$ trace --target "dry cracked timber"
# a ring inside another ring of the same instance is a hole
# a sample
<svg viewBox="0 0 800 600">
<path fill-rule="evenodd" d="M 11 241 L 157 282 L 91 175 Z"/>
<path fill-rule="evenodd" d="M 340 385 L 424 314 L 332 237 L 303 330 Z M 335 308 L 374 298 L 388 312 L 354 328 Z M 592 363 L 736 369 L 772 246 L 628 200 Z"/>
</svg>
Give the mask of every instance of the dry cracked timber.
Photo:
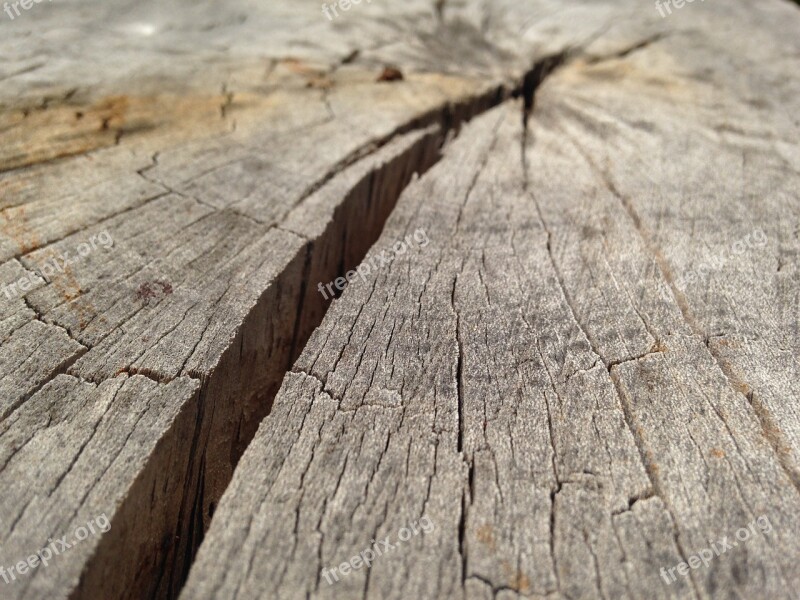
<svg viewBox="0 0 800 600">
<path fill-rule="evenodd" d="M 0 481 L 3 485 L 0 566 L 9 567 L 102 514 L 112 527 L 2 586 L 11 598 L 565 597 L 793 597 L 797 588 L 798 470 L 797 355 L 798 151 L 796 137 L 797 8 L 782 0 L 688 5 L 666 19 L 634 2 L 577 4 L 568 11 L 549 2 L 431 3 L 355 7 L 334 24 L 298 4 L 242 5 L 86 3 L 74 11 L 43 5 L 11 24 L 0 45 L 11 57 L 0 72 L 0 256 Z M 429 240 L 352 284 L 331 305 L 316 288 L 388 253 L 420 229 Z M 769 524 L 702 568 L 674 571 L 712 543 L 756 522 Z M 341 568 L 351 557 L 385 538 L 396 543 L 370 567 Z M 114 240 L 83 255 L 77 248 L 102 234 Z M 397 540 L 405 526 L 432 523 L 407 541 Z M 46 266 L 66 255 L 74 259 L 55 275 Z M 381 82 L 390 63 L 403 75 Z M 89 76 L 80 62 L 90 55 L 96 67 Z"/>
</svg>

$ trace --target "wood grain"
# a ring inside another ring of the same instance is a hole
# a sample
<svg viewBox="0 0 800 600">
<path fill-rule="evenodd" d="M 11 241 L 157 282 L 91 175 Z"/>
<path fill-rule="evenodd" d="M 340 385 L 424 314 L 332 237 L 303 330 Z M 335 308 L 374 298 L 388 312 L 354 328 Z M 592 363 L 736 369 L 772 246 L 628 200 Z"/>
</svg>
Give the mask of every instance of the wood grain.
<svg viewBox="0 0 800 600">
<path fill-rule="evenodd" d="M 798 201 L 798 7 L 785 0 L 688 3 L 663 20 L 653 6 L 627 0 L 615 3 L 530 1 L 361 3 L 329 22 L 316 2 L 88 2 L 41 3 L 0 27 L 0 353 L 0 566 L 8 568 L 101 514 L 112 527 L 0 588 L 8 598 L 395 598 L 674 598 L 796 598 L 800 507 Z M 673 567 L 760 517 L 772 525 L 700 568 L 666 582 L 660 569 Z M 323 575 L 376 542 L 424 520 L 434 526 L 332 584 Z M 366 264 L 373 268 L 330 304 L 316 288 Z M 404 238 L 408 251 L 381 266 Z"/>
</svg>

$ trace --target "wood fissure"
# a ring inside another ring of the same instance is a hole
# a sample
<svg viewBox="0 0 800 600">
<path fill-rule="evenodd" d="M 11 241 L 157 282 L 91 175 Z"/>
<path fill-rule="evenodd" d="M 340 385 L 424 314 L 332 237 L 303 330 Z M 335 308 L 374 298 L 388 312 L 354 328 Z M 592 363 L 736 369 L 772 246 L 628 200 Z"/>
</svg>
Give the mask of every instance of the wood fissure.
<svg viewBox="0 0 800 600">
<path fill-rule="evenodd" d="M 793 531 L 800 529 L 800 342 L 798 338 L 798 150 L 797 11 L 780 0 L 641 4 L 580 1 L 563 10 L 544 0 L 325 4 L 321 11 L 289 0 L 168 3 L 87 0 L 81 11 L 47 2 L 3 21 L 0 109 L 0 488 L 0 568 L 17 565 L 46 539 L 70 535 L 100 514 L 111 524 L 50 564 L 0 583 L 3 598 L 436 598 L 793 598 L 800 583 Z M 691 562 L 709 543 L 748 525 L 753 534 L 735 550 L 696 569 Z"/>
</svg>

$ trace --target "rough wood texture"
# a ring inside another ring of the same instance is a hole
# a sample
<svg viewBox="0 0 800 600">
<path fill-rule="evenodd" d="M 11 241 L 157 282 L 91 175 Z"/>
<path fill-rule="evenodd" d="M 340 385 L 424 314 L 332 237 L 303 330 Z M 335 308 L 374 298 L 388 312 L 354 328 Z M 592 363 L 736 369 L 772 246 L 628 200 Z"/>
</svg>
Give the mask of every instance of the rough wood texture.
<svg viewBox="0 0 800 600">
<path fill-rule="evenodd" d="M 525 152 L 527 180 L 519 156 L 524 135 L 517 105 L 506 106 L 470 124 L 436 167 L 407 190 L 370 257 L 388 250 L 410 232 L 423 227 L 432 243 L 401 258 L 367 284 L 353 283 L 334 305 L 289 375 L 223 499 L 185 591 L 185 598 L 240 597 L 469 597 L 562 595 L 566 597 L 791 597 L 798 584 L 796 531 L 800 523 L 800 495 L 753 407 L 684 318 L 664 276 L 625 205 L 553 120 L 559 76 L 539 94 L 543 123 L 533 122 Z M 769 538 L 749 540 L 746 552 L 723 558 L 691 579 L 664 585 L 658 569 L 674 565 L 762 515 L 775 527 Z M 424 516 L 436 524 L 436 530 L 330 585 L 321 573 Z M 596 193 L 572 194 L 561 186 L 568 177 L 577 190 L 584 185 Z"/>
<path fill-rule="evenodd" d="M 102 514 L 111 528 L 0 588 L 8 598 L 515 598 L 795 598 L 800 587 L 800 424 L 798 374 L 800 155 L 798 148 L 800 11 L 786 0 L 694 2 L 662 19 L 651 4 L 530 1 L 361 3 L 329 22 L 316 2 L 91 2 L 42 3 L 2 26 L 0 82 L 0 566 L 8 568 Z M 761 517 L 772 527 L 670 584 L 659 574 Z M 428 241 L 350 285 L 331 308 L 316 288 L 370 262 L 419 230 Z M 434 526 L 330 585 L 323 573 L 413 522 Z"/>
</svg>

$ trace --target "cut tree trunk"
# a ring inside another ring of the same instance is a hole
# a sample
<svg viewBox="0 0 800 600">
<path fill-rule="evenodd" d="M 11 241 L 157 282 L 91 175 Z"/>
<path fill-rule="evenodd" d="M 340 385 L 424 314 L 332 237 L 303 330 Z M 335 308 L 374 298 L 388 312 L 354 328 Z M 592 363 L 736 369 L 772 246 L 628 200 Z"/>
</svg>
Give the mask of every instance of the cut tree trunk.
<svg viewBox="0 0 800 600">
<path fill-rule="evenodd" d="M 531 1 L 360 3 L 328 20 L 316 2 L 87 2 L 41 3 L 0 25 L 0 223 L 0 598 L 22 598 L 798 598 L 800 545 L 800 276 L 800 148 L 797 135 L 800 110 L 800 10 L 787 0 L 665 4 Z"/>
</svg>

